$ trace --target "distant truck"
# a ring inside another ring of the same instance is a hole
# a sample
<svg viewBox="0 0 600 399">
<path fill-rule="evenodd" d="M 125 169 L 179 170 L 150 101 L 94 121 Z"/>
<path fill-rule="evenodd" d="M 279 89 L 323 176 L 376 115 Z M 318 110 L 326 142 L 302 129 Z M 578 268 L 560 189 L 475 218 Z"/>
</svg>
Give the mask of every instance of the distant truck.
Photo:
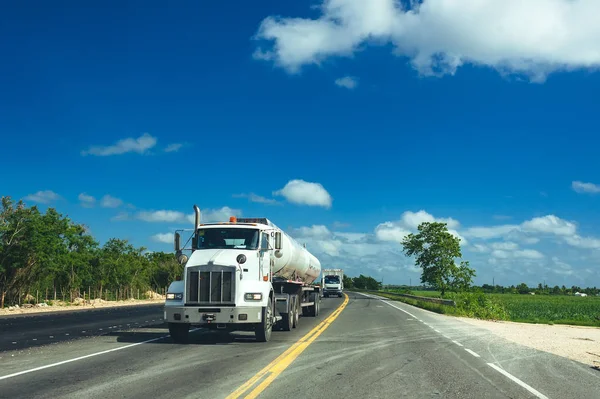
<svg viewBox="0 0 600 399">
<path fill-rule="evenodd" d="M 163 318 L 168 324 L 170 335 L 175 342 L 181 343 L 186 342 L 191 325 L 227 332 L 237 330 L 254 331 L 257 341 L 264 342 L 269 341 L 273 327 L 277 326 L 288 332 L 299 325 L 299 315 L 313 317 L 319 315 L 321 286 L 312 284 L 318 277 L 322 268 L 319 260 L 306 249 L 266 218 L 237 218 L 232 216 L 228 222 L 202 223 L 200 209 L 194 204 L 195 224 L 191 236 L 191 249 L 182 248 L 180 230 L 175 232 L 175 250 L 178 261 L 184 266 L 183 279 L 172 282 L 167 291 Z M 183 254 L 184 249 L 192 252 L 190 256 Z"/>
<path fill-rule="evenodd" d="M 322 272 L 322 284 L 321 284 L 323 296 L 327 297 L 335 295 L 335 296 L 342 297 L 344 288 L 343 284 L 343 280 L 344 274 L 342 269 L 323 269 Z"/>
</svg>

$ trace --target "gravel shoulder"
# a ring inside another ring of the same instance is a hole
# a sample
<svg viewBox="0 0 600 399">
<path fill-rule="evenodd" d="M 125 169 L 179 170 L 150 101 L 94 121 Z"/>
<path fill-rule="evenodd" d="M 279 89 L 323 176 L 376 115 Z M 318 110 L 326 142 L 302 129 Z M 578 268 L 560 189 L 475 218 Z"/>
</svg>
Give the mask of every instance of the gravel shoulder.
<svg viewBox="0 0 600 399">
<path fill-rule="evenodd" d="M 502 321 L 490 321 L 460 317 L 456 318 L 468 324 L 486 329 L 496 335 L 513 342 L 535 349 L 553 354 L 596 367 L 600 367 L 600 328 L 565 325 L 555 325 L 522 323 Z"/>
<path fill-rule="evenodd" d="M 37 314 L 53 312 L 70 312 L 74 311 L 104 308 L 109 308 L 141 305 L 150 304 L 157 304 L 164 303 L 165 299 L 153 299 L 143 300 L 129 299 L 131 300 L 115 301 L 105 301 L 99 300 L 87 301 L 78 305 L 51 306 L 35 307 L 27 308 L 21 307 L 17 309 L 0 309 L 0 317 L 7 316 L 12 316 L 22 314 Z"/>
</svg>

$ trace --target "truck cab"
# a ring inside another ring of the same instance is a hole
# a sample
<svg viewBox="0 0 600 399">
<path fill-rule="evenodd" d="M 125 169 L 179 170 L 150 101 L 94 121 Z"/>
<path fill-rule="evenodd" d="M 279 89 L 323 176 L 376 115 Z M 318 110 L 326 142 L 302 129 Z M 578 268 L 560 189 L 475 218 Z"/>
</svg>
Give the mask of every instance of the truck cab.
<svg viewBox="0 0 600 399">
<path fill-rule="evenodd" d="M 322 292 L 324 297 L 334 296 L 343 297 L 343 269 L 324 269 L 322 277 Z"/>
</svg>

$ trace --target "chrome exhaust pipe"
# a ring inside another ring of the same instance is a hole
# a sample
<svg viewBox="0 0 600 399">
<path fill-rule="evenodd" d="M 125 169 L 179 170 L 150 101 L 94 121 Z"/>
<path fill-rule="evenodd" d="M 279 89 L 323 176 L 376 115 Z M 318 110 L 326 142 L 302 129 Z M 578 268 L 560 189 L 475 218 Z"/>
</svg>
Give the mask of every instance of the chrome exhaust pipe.
<svg viewBox="0 0 600 399">
<path fill-rule="evenodd" d="M 199 207 L 196 205 L 194 205 L 195 219 L 195 227 L 194 225 L 196 232 L 199 228 L 201 219 L 201 213 Z"/>
</svg>

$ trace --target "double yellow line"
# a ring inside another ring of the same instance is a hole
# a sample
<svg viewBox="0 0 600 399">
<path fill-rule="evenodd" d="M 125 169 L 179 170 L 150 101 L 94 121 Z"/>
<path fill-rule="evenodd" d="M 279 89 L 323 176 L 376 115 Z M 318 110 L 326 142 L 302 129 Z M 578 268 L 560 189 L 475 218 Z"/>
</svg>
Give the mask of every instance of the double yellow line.
<svg viewBox="0 0 600 399">
<path fill-rule="evenodd" d="M 244 397 L 244 399 L 250 399 L 255 398 L 262 392 L 320 335 L 327 329 L 332 322 L 336 319 L 346 306 L 350 298 L 345 293 L 345 298 L 343 302 L 335 311 L 308 333 L 295 343 L 283 353 L 227 397 L 226 399 L 236 399 L 242 396 L 260 380 L 267 376 L 263 381 Z"/>
</svg>

